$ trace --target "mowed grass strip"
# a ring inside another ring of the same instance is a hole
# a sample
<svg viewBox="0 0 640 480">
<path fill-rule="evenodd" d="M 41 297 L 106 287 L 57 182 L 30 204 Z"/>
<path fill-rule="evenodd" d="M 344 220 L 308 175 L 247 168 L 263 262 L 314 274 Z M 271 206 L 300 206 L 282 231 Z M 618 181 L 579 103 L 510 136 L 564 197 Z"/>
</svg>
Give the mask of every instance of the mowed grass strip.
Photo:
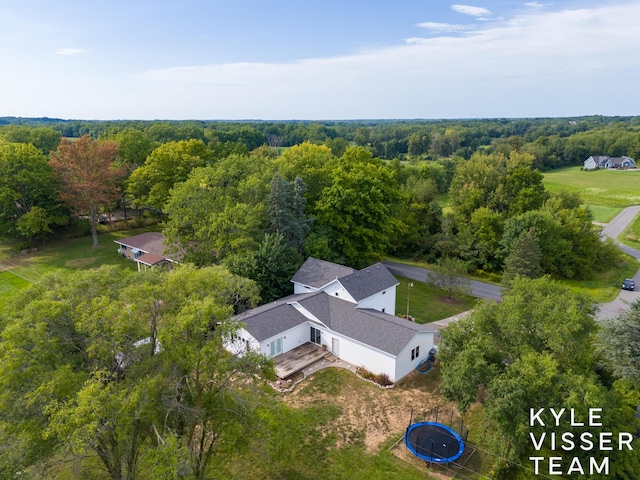
<svg viewBox="0 0 640 480">
<path fill-rule="evenodd" d="M 545 172 L 543 182 L 548 192 L 570 191 L 579 193 L 585 204 L 622 208 L 632 205 L 640 204 L 640 169 L 624 170 L 616 170 L 604 169 L 593 171 L 584 171 L 579 167 L 570 167 L 549 172 Z"/>
<path fill-rule="evenodd" d="M 632 221 L 618 238 L 619 241 L 633 248 L 640 250 L 640 215 L 636 215 L 633 221 Z"/>
<path fill-rule="evenodd" d="M 406 315 L 407 311 L 407 300 L 408 298 L 409 315 L 415 318 L 416 322 L 422 324 L 429 323 L 453 316 L 459 313 L 472 309 L 478 299 L 467 295 L 456 296 L 452 299 L 448 299 L 445 292 L 430 284 L 409 279 L 404 277 L 396 276 L 397 280 L 401 283 L 396 287 L 396 315 Z"/>
</svg>

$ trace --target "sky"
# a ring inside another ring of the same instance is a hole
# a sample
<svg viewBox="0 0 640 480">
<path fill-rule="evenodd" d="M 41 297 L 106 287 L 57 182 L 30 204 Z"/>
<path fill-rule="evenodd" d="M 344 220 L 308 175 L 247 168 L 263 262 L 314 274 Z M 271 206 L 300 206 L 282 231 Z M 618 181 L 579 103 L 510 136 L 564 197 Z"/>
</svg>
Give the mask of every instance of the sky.
<svg viewBox="0 0 640 480">
<path fill-rule="evenodd" d="M 640 115 L 640 1 L 621 0 L 599 1 L 585 0 L 525 1 L 357 0 L 179 0 L 0 0 L 0 116 L 41 117 L 93 120 L 141 119 L 264 120 L 420 119 L 558 117 L 589 115 Z"/>
</svg>

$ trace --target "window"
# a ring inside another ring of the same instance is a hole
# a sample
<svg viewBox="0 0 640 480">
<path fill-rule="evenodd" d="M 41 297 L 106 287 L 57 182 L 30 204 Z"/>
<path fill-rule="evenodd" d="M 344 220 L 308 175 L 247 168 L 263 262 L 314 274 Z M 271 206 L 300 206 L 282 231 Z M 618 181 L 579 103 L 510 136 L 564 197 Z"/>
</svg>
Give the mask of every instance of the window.
<svg viewBox="0 0 640 480">
<path fill-rule="evenodd" d="M 411 359 L 412 361 L 419 357 L 419 346 L 417 346 L 417 347 L 411 350 Z"/>
<path fill-rule="evenodd" d="M 320 345 L 321 341 L 321 331 L 318 329 L 312 326 L 311 328 L 310 326 L 310 341 L 318 345 Z"/>
</svg>

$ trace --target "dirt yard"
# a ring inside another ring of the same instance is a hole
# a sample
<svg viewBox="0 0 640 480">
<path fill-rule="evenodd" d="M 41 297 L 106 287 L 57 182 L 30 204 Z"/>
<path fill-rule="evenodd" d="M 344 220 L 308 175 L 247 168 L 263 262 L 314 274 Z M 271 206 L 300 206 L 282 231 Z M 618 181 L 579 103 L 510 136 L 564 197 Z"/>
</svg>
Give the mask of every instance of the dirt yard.
<svg viewBox="0 0 640 480">
<path fill-rule="evenodd" d="M 437 368 L 425 375 L 420 375 L 414 372 L 403 379 L 393 388 L 385 389 L 365 381 L 351 372 L 343 369 L 331 368 L 323 370 L 304 380 L 290 393 L 284 395 L 283 400 L 292 406 L 300 408 L 307 407 L 320 402 L 329 402 L 341 409 L 342 413 L 333 426 L 338 435 L 339 441 L 337 447 L 355 441 L 362 441 L 369 452 L 377 451 L 383 444 L 388 443 L 390 447 L 395 441 L 401 439 L 410 422 L 412 411 L 414 420 L 422 420 L 426 414 L 427 420 L 434 420 L 436 408 L 442 422 L 448 423 L 452 412 L 457 417 L 455 405 L 442 397 L 439 392 L 439 372 Z"/>
</svg>

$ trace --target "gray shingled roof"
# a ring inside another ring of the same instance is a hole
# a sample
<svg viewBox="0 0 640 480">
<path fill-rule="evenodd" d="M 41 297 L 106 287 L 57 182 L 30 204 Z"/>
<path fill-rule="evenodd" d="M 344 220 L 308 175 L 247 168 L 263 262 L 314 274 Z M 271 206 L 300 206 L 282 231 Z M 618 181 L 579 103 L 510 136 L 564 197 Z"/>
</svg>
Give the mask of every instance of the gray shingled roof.
<svg viewBox="0 0 640 480">
<path fill-rule="evenodd" d="M 234 319 L 240 322 L 244 323 L 246 329 L 257 341 L 262 341 L 274 336 L 309 320 L 297 310 L 288 303 L 294 299 L 307 297 L 318 293 L 307 294 L 292 295 L 258 307 L 235 316 Z"/>
<path fill-rule="evenodd" d="M 433 331 L 430 327 L 422 325 L 371 309 L 358 309 L 351 303 L 325 294 L 311 296 L 300 300 L 298 303 L 312 313 L 333 331 L 388 353 L 396 356 L 418 332 L 429 332 Z"/>
<path fill-rule="evenodd" d="M 247 331 L 258 341 L 263 341 L 309 320 L 290 303 L 296 302 L 311 313 L 329 328 L 337 333 L 396 356 L 418 332 L 429 332 L 433 330 L 425 325 L 421 325 L 384 313 L 369 309 L 359 309 L 352 303 L 334 297 L 324 292 L 313 292 L 313 293 L 293 295 L 248 311 L 233 318 L 244 323 Z"/>
<path fill-rule="evenodd" d="M 392 287 L 399 283 L 381 262 L 369 267 L 359 270 L 310 257 L 305 262 L 290 281 L 320 289 L 337 278 L 355 300 L 359 301 Z"/>
<path fill-rule="evenodd" d="M 348 267 L 329 262 L 311 257 L 309 257 L 300 268 L 290 281 L 304 285 L 313 287 L 318 289 L 326 285 L 335 279 L 347 276 L 355 272 L 353 268 Z"/>
<path fill-rule="evenodd" d="M 359 301 L 400 284 L 396 279 L 383 264 L 379 263 L 355 272 L 345 277 L 339 279 L 340 282 L 357 302 Z"/>
</svg>

